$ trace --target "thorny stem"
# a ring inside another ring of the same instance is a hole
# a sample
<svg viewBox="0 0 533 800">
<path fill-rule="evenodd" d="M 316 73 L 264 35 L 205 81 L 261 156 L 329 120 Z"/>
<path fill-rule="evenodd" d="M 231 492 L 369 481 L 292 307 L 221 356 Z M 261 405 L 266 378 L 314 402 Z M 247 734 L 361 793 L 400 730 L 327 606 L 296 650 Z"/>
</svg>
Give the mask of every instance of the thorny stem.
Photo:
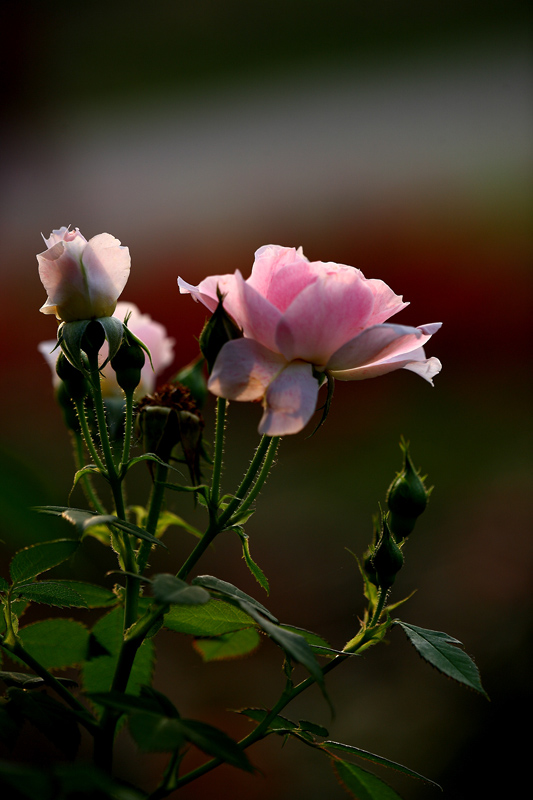
<svg viewBox="0 0 533 800">
<path fill-rule="evenodd" d="M 156 467 L 156 473 L 151 494 L 149 507 L 145 525 L 145 530 L 153 535 L 155 535 L 164 497 L 165 488 L 168 472 L 168 467 L 158 463 Z M 147 541 L 142 541 L 137 554 L 138 570 L 141 575 L 145 570 L 152 547 L 151 543 Z"/>
<path fill-rule="evenodd" d="M 224 440 L 224 433 L 226 417 L 227 399 L 219 397 L 217 401 L 217 405 L 214 455 L 211 491 L 210 495 L 212 504 L 214 508 L 218 507 L 220 492 L 220 486 L 222 467 Z"/>
<path fill-rule="evenodd" d="M 378 623 L 389 594 L 389 590 L 385 590 L 380 588 L 379 592 L 377 605 L 373 615 L 370 624 L 370 628 Z"/>
<path fill-rule="evenodd" d="M 91 433 L 87 421 L 86 412 L 84 402 L 78 400 L 75 404 L 78 417 L 85 442 L 88 450 L 96 466 L 105 474 L 105 470 L 104 465 L 99 455 L 92 439 Z"/>
<path fill-rule="evenodd" d="M 123 449 L 121 461 L 121 467 L 124 467 L 128 463 L 131 444 L 133 425 L 133 390 L 125 392 L 125 420 Z"/>
<path fill-rule="evenodd" d="M 254 501 L 261 490 L 270 472 L 281 438 L 282 437 L 272 437 L 269 442 L 268 448 L 262 468 L 256 482 L 245 500 L 239 508 L 239 512 L 241 513 L 247 510 Z"/>
<path fill-rule="evenodd" d="M 84 474 L 80 481 L 89 504 L 100 514 L 106 514 L 106 510 L 102 504 L 92 483 L 90 475 Z M 85 465 L 83 445 L 83 440 L 79 433 L 70 430 L 73 445 L 74 457 L 76 467 L 79 471 Z"/>
</svg>

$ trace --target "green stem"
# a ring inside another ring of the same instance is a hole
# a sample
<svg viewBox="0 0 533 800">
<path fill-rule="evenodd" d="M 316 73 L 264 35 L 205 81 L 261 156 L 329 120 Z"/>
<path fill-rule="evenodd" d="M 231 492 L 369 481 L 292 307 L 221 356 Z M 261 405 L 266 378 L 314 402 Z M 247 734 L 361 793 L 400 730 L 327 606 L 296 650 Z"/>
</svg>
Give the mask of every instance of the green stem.
<svg viewBox="0 0 533 800">
<path fill-rule="evenodd" d="M 90 505 L 100 514 L 107 514 L 106 510 L 100 500 L 94 487 L 90 476 L 86 474 L 82 476 L 80 481 L 86 497 Z M 77 470 L 81 469 L 85 464 L 82 435 L 75 431 L 70 431 L 71 437 L 73 444 L 74 459 Z"/>
<path fill-rule="evenodd" d="M 300 694 L 316 682 L 315 678 L 310 676 L 295 687 L 286 688 L 278 701 L 268 714 L 249 735 L 243 738 L 239 743 L 241 749 L 245 750 L 253 744 L 264 737 L 269 725 L 284 708 Z M 174 789 L 178 789 L 202 776 L 224 762 L 220 759 L 214 758 L 176 780 Z M 324 676 L 351 656 L 342 654 L 336 657 L 321 669 Z M 159 789 L 149 796 L 148 800 L 158 800 L 166 796 L 169 792 L 164 793 Z"/>
<path fill-rule="evenodd" d="M 271 437 L 268 447 L 264 462 L 256 482 L 245 500 L 239 508 L 239 513 L 246 511 L 252 504 L 261 490 L 268 476 L 274 460 L 280 441 L 280 437 Z"/>
<path fill-rule="evenodd" d="M 210 524 L 206 532 L 191 553 L 177 574 L 177 577 L 184 580 L 200 558 L 218 534 L 224 530 L 227 525 L 231 523 L 232 516 L 244 506 L 249 506 L 248 498 L 243 505 L 242 503 L 252 485 L 257 472 L 261 469 L 258 479 L 250 494 L 253 494 L 252 503 L 266 479 L 272 464 L 280 438 L 263 436 L 258 446 L 247 471 L 232 500 L 217 519 L 213 508 Z"/>
<path fill-rule="evenodd" d="M 124 466 L 128 463 L 131 445 L 131 441 L 133 428 L 133 390 L 125 393 L 125 421 L 123 449 L 121 461 L 121 465 Z"/>
<path fill-rule="evenodd" d="M 87 448 L 96 466 L 101 470 L 104 475 L 106 475 L 106 470 L 94 444 L 88 424 L 86 414 L 84 401 L 76 401 L 76 409 L 80 425 Z"/>
<path fill-rule="evenodd" d="M 147 517 L 145 527 L 147 532 L 155 535 L 164 497 L 165 487 L 168 474 L 168 467 L 162 464 L 157 464 L 156 469 L 156 474 L 152 489 Z M 138 551 L 137 559 L 139 574 L 143 573 L 153 546 L 149 541 L 142 541 Z"/>
<path fill-rule="evenodd" d="M 54 690 L 75 713 L 80 723 L 93 735 L 98 731 L 98 726 L 96 721 L 90 713 L 68 690 L 65 686 L 52 675 L 37 661 L 25 650 L 18 640 L 11 644 L 6 643 L 5 638 L 0 644 L 7 652 L 23 661 L 29 667 L 49 686 Z"/>
<path fill-rule="evenodd" d="M 236 492 L 234 497 L 227 507 L 220 516 L 218 522 L 222 526 L 228 522 L 236 510 L 240 507 L 242 502 L 251 486 L 256 475 L 262 463 L 269 444 L 270 438 L 263 435 L 256 449 L 254 456 L 244 477 Z"/>
<path fill-rule="evenodd" d="M 390 589 L 388 590 L 384 590 L 380 587 L 378 598 L 378 602 L 371 621 L 369 627 L 371 627 L 378 624 L 381 615 L 389 594 Z"/>
<path fill-rule="evenodd" d="M 100 382 L 100 375 L 98 363 L 98 353 L 93 350 L 88 353 L 90 372 L 90 383 L 100 437 L 101 446 L 107 470 L 107 475 L 115 503 L 116 513 L 119 519 L 127 520 L 122 485 L 122 478 L 117 471 L 110 442 Z M 124 624 L 124 629 L 129 628 L 137 619 L 139 588 L 138 580 L 129 576 L 126 579 L 126 590 Z M 119 537 L 123 543 L 124 566 L 126 572 L 137 573 L 137 566 L 131 540 L 128 534 L 121 533 Z"/>
<path fill-rule="evenodd" d="M 223 454 L 224 440 L 224 434 L 226 417 L 227 399 L 218 397 L 217 404 L 214 453 L 212 483 L 210 497 L 212 506 L 216 509 L 219 502 Z"/>
</svg>

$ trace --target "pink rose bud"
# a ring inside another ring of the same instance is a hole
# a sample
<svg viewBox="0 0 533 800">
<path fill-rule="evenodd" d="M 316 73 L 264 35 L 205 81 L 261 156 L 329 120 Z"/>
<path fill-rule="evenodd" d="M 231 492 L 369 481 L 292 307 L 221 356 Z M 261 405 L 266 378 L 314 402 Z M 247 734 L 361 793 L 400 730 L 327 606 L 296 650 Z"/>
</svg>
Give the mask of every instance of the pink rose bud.
<svg viewBox="0 0 533 800">
<path fill-rule="evenodd" d="M 270 245 L 256 251 L 251 276 L 245 281 L 240 273 L 210 276 L 195 287 L 178 278 L 180 293 L 188 293 L 214 313 L 217 306 L 217 291 L 224 295 L 224 308 L 243 332 L 243 337 L 229 341 L 220 349 L 207 386 L 215 395 L 238 401 L 260 401 L 264 409 L 258 432 L 271 436 L 297 433 L 308 423 L 316 408 L 320 383 L 316 376 L 325 373 L 341 380 L 359 380 L 378 376 L 403 368 L 417 373 L 430 382 L 442 367 L 438 358 L 426 358 L 423 346 L 440 327 L 440 323 L 413 327 L 389 323 L 388 319 L 408 305 L 381 280 L 367 278 L 356 268 L 333 263 L 309 262 L 301 250 Z"/>
<path fill-rule="evenodd" d="M 41 281 L 48 294 L 47 302 L 39 309 L 44 314 L 54 314 L 60 320 L 67 322 L 112 316 L 118 299 L 127 281 L 130 270 L 130 257 L 128 248 L 120 245 L 120 241 L 107 233 L 100 234 L 87 241 L 78 230 L 71 231 L 64 227 L 53 231 L 49 238 L 44 240 L 48 249 L 37 256 Z"/>
</svg>

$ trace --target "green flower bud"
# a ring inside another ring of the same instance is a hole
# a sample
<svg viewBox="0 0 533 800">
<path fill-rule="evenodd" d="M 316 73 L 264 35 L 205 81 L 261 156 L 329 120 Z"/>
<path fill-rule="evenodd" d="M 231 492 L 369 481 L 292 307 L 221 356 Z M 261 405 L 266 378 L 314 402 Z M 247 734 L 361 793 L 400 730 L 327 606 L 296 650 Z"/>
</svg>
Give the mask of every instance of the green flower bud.
<svg viewBox="0 0 533 800">
<path fill-rule="evenodd" d="M 127 338 L 125 337 L 117 353 L 111 360 L 111 365 L 116 374 L 116 379 L 119 386 L 127 393 L 133 392 L 139 384 L 141 380 L 141 371 L 145 363 L 145 354 L 142 347 L 134 341 L 128 342 Z"/>
<path fill-rule="evenodd" d="M 75 402 L 79 401 L 83 401 L 88 393 L 88 383 L 83 373 L 71 364 L 62 351 L 58 357 L 56 363 L 56 372 L 62 383 L 62 394 Z M 63 407 L 62 401 L 58 399 L 59 403 Z"/>
<path fill-rule="evenodd" d="M 105 329 L 98 319 L 94 319 L 89 322 L 85 329 L 81 342 L 81 347 L 89 356 L 98 354 L 106 338 L 106 333 Z"/>
<path fill-rule="evenodd" d="M 396 575 L 404 564 L 404 557 L 394 538 L 389 527 L 387 516 L 383 515 L 381 522 L 381 536 L 375 548 L 371 561 L 376 577 L 376 585 L 380 587 L 383 591 L 388 591 L 392 586 L 395 580 Z"/>
<path fill-rule="evenodd" d="M 402 470 L 393 481 L 388 489 L 386 501 L 390 512 L 389 523 L 394 536 L 398 539 L 402 539 L 409 535 L 414 528 L 417 519 L 427 506 L 429 492 L 425 487 L 423 481 L 414 467 L 409 452 L 408 443 L 402 440 L 400 446 L 404 456 L 404 461 Z"/>
<path fill-rule="evenodd" d="M 206 323 L 200 335 L 199 342 L 200 349 L 206 361 L 209 373 L 211 373 L 217 357 L 224 344 L 231 340 L 241 338 L 243 334 L 241 330 L 227 313 L 223 306 L 223 297 L 217 289 L 217 293 L 219 300 L 218 305 L 211 317 Z"/>
</svg>

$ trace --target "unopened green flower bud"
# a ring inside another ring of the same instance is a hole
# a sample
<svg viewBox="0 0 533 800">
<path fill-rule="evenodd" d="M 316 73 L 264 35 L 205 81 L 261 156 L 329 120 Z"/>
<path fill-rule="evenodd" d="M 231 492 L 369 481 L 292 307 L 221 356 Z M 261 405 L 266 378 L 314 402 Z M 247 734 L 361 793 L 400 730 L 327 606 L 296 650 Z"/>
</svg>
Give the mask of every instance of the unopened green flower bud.
<svg viewBox="0 0 533 800">
<path fill-rule="evenodd" d="M 85 329 L 81 342 L 82 349 L 89 355 L 97 355 L 106 338 L 106 332 L 99 320 L 95 319 L 89 322 Z"/>
<path fill-rule="evenodd" d="M 382 517 L 381 526 L 381 535 L 379 541 L 376 546 L 371 560 L 376 577 L 376 585 L 380 587 L 383 591 L 388 591 L 393 585 L 396 575 L 404 564 L 404 557 L 401 550 L 398 546 L 390 529 L 387 519 L 387 515 Z"/>
<path fill-rule="evenodd" d="M 88 386 L 87 381 L 83 373 L 71 364 L 62 351 L 58 357 L 56 363 L 56 372 L 62 383 L 63 388 L 61 393 L 76 402 L 82 401 L 88 393 Z M 58 399 L 62 406 L 62 401 Z"/>
<path fill-rule="evenodd" d="M 228 341 L 235 339 L 242 338 L 242 332 L 225 310 L 223 306 L 223 296 L 217 291 L 219 300 L 218 305 L 211 317 L 206 323 L 200 335 L 199 342 L 200 349 L 206 361 L 209 374 L 212 370 L 219 352 Z"/>
<path fill-rule="evenodd" d="M 402 539 L 409 535 L 414 528 L 417 519 L 423 512 L 427 505 L 429 494 L 420 476 L 414 467 L 409 452 L 408 443 L 403 440 L 400 444 L 404 457 L 404 462 L 402 470 L 391 483 L 387 493 L 387 505 L 390 512 L 389 520 L 390 528 L 397 539 Z"/>
<path fill-rule="evenodd" d="M 141 380 L 141 371 L 145 363 L 145 354 L 142 347 L 134 341 L 129 342 L 125 337 L 117 353 L 111 361 L 111 365 L 116 374 L 116 379 L 119 386 L 127 393 L 133 392 L 137 387 Z"/>
</svg>

